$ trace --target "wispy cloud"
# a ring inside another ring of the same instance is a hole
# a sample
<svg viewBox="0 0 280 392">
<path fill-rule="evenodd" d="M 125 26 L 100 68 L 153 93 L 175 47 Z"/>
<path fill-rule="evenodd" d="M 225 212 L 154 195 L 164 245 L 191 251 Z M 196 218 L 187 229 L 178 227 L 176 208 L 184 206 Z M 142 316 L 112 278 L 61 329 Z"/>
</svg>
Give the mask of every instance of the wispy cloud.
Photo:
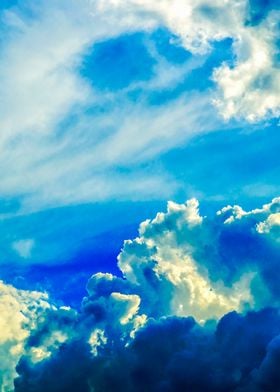
<svg viewBox="0 0 280 392">
<path fill-rule="evenodd" d="M 17 252 L 19 256 L 25 259 L 30 257 L 32 252 L 32 250 L 35 244 L 35 241 L 32 239 L 22 239 L 20 240 L 14 241 L 12 244 L 12 248 Z"/>
<path fill-rule="evenodd" d="M 31 19 L 19 10 L 9 11 L 4 14 L 3 34 L 9 37 L 2 48 L 2 64 L 0 69 L 2 97 L 3 103 L 1 110 L 3 129 L 1 140 L 1 163 L 2 172 L 1 195 L 7 197 L 21 196 L 23 209 L 30 211 L 46 207 L 116 198 L 148 198 L 169 196 L 176 188 L 176 181 L 158 167 L 151 170 L 149 162 L 157 155 L 179 144 L 198 132 L 215 129 L 217 119 L 210 120 L 212 110 L 206 97 L 198 95 L 184 95 L 164 105 L 151 107 L 145 97 L 136 103 L 127 99 L 128 91 L 101 94 L 79 72 L 81 58 L 98 39 L 109 37 L 120 32 L 112 27 L 110 19 L 106 28 L 95 24 L 97 17 L 93 15 L 84 1 L 78 6 L 71 2 L 71 7 L 58 6 L 52 3 L 45 8 L 41 3 Z M 160 72 L 141 89 L 162 89 L 161 75 L 168 66 L 159 63 Z M 170 71 L 169 85 L 177 79 L 182 66 Z M 201 117 L 201 112 L 205 112 L 205 122 Z M 138 87 L 131 86 L 130 91 Z"/>
<path fill-rule="evenodd" d="M 231 69 L 226 64 L 216 70 L 214 78 L 223 91 L 224 97 L 219 104 L 225 116 L 240 115 L 252 120 L 268 113 L 277 114 L 277 83 L 257 83 L 261 76 L 271 71 L 273 54 L 274 29 L 268 38 L 264 38 L 271 27 L 276 14 L 271 12 L 260 26 L 246 26 L 246 3 L 242 2 L 232 9 L 215 3 L 208 7 L 199 1 L 190 5 L 180 0 L 172 3 L 164 1 L 153 4 L 146 1 L 80 2 L 40 2 L 35 6 L 31 2 L 2 12 L 2 35 L 0 76 L 1 82 L 1 119 L 2 129 L 0 141 L 1 156 L 0 165 L 2 175 L 1 197 L 21 199 L 22 210 L 28 211 L 54 206 L 109 199 L 149 198 L 170 196 L 178 185 L 169 173 L 158 166 L 151 169 L 151 161 L 160 154 L 183 143 L 198 133 L 211 131 L 222 127 L 222 119 L 218 119 L 211 102 L 214 97 L 213 92 L 185 93 L 156 105 L 151 105 L 149 93 L 169 89 L 178 84 L 180 79 L 203 61 L 203 56 L 199 59 L 199 55 L 211 51 L 211 41 L 230 37 L 235 40 L 236 63 Z M 134 82 L 124 90 L 100 92 L 80 71 L 83 59 L 96 43 L 129 32 L 140 30 L 149 32 L 161 25 L 167 26 L 186 49 L 198 56 L 185 64 L 171 64 L 160 56 L 151 45 L 148 49 L 156 64 L 154 77 L 146 82 Z M 253 64 L 256 53 L 260 53 L 259 48 L 264 48 L 265 61 L 254 70 L 238 90 L 232 88 L 232 79 L 237 72 L 241 84 L 244 74 L 241 70 Z M 130 97 L 137 89 L 141 91 L 140 98 L 135 101 Z M 258 103 L 251 104 L 250 94 L 259 97 Z M 278 73 L 275 68 L 271 74 L 276 81 Z M 244 90 L 252 92 L 244 97 Z M 263 100 L 264 93 L 270 99 Z M 267 92 L 268 85 L 274 86 Z"/>
</svg>

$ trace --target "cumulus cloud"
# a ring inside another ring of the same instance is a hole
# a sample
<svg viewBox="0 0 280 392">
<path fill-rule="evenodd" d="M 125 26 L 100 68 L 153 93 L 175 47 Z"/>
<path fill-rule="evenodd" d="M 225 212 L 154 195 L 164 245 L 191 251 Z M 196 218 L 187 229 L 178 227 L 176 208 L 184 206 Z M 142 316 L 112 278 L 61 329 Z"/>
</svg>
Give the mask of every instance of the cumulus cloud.
<svg viewBox="0 0 280 392">
<path fill-rule="evenodd" d="M 247 308 L 258 308 L 273 303 L 278 304 L 278 291 L 276 292 L 276 282 L 271 275 L 276 268 L 279 258 L 279 232 L 276 217 L 279 210 L 279 197 L 259 209 L 247 212 L 238 206 L 228 206 L 219 211 L 215 217 L 206 218 L 200 215 L 198 208 L 198 202 L 194 199 L 180 205 L 172 202 L 168 203 L 167 213 L 158 213 L 154 219 L 143 222 L 139 229 L 139 237 L 133 240 L 125 241 L 123 249 L 118 258 L 120 268 L 127 279 L 138 287 L 141 293 L 143 308 L 145 306 L 157 316 L 173 315 L 193 315 L 198 321 L 213 318 L 217 318 L 231 310 L 243 310 Z M 274 222 L 276 229 L 268 232 L 267 222 Z M 158 291 L 163 293 L 161 297 L 157 296 Z"/>
<path fill-rule="evenodd" d="M 64 391 L 69 390 L 94 391 L 177 391 L 191 389 L 195 391 L 256 391 L 277 390 L 279 383 L 277 368 L 279 353 L 279 289 L 278 285 L 279 241 L 273 230 L 267 230 L 267 221 L 272 227 L 280 208 L 280 199 L 276 198 L 272 202 L 251 211 L 246 211 L 239 206 L 227 206 L 208 218 L 200 214 L 198 201 L 193 199 L 181 204 L 169 202 L 166 213 L 158 213 L 155 218 L 141 223 L 138 238 L 126 241 L 118 258 L 118 262 L 122 275 L 117 277 L 109 273 L 97 273 L 90 278 L 87 285 L 87 295 L 83 300 L 79 311 L 65 307 L 55 308 L 45 294 L 18 290 L 2 283 L 1 322 L 5 333 L 1 335 L 1 351 L 4 363 L 1 374 L 3 390 L 11 390 L 11 383 L 15 376 L 15 391 Z M 59 368 L 60 378 L 56 377 Z"/>
<path fill-rule="evenodd" d="M 50 307 L 47 295 L 41 292 L 18 290 L 11 286 L 0 282 L 0 360 L 1 364 L 0 379 L 0 389 L 4 392 L 13 390 L 13 380 L 16 374 L 15 369 L 17 362 L 24 352 L 24 344 L 32 329 L 36 329 L 37 320 L 44 311 Z"/>
<path fill-rule="evenodd" d="M 276 22 L 279 18 L 279 12 L 273 12 L 257 27 L 243 28 L 240 33 L 241 35 L 235 43 L 236 53 L 237 57 L 235 66 L 231 67 L 226 64 L 215 70 L 214 75 L 214 79 L 217 83 L 220 89 L 222 97 L 217 99 L 216 104 L 221 111 L 224 117 L 228 119 L 233 116 L 245 117 L 248 121 L 253 122 L 264 118 L 275 117 L 279 117 L 279 107 L 280 107 L 278 86 L 280 78 L 279 69 L 276 58 L 278 52 L 276 40 L 279 33 Z"/>
<path fill-rule="evenodd" d="M 195 249 L 202 245 L 200 238 L 205 236 L 204 219 L 199 214 L 197 201 L 193 199 L 182 205 L 169 202 L 167 213 L 160 213 L 151 221 L 143 222 L 140 227 L 139 237 L 132 241 L 126 241 L 122 252 L 119 257 L 119 265 L 128 280 L 139 286 L 143 292 L 143 300 L 147 300 L 146 306 L 158 316 L 171 314 L 182 315 L 192 315 L 199 320 L 205 320 L 213 317 L 217 318 L 229 311 L 235 309 L 240 309 L 253 301 L 250 291 L 250 285 L 254 275 L 250 273 L 245 273 L 241 276 L 230 287 L 225 287 L 221 280 L 214 281 L 209 278 L 207 270 L 200 269 L 195 258 Z M 161 298 L 155 294 L 161 290 L 164 294 Z"/>
<path fill-rule="evenodd" d="M 66 307 L 56 307 L 52 303 L 47 293 L 36 291 L 20 290 L 10 285 L 0 282 L 0 359 L 1 363 L 0 378 L 0 389 L 4 392 L 9 392 L 14 390 L 14 379 L 16 376 L 16 366 L 19 360 L 22 356 L 27 355 L 31 362 L 35 364 L 47 359 L 61 346 L 61 344 L 75 335 L 76 311 Z"/>
</svg>

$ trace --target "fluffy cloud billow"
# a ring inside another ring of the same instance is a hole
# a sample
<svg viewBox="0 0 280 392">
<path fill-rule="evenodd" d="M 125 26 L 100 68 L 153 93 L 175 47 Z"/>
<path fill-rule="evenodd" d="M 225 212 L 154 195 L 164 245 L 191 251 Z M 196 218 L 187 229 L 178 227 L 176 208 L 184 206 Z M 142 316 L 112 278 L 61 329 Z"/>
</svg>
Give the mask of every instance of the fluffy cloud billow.
<svg viewBox="0 0 280 392">
<path fill-rule="evenodd" d="M 4 392 L 13 390 L 13 380 L 16 375 L 15 368 L 19 359 L 24 352 L 24 344 L 29 335 L 31 330 L 35 328 L 38 320 L 45 311 L 51 307 L 48 300 L 48 296 L 44 293 L 32 291 L 18 290 L 10 285 L 6 285 L 0 281 L 0 360 L 1 364 L 0 377 L 0 389 Z"/>
<path fill-rule="evenodd" d="M 125 241 L 117 261 L 122 275 L 118 277 L 108 273 L 97 273 L 89 279 L 87 287 L 88 295 L 83 299 L 80 310 L 53 306 L 45 294 L 21 291 L 3 284 L 3 310 L 1 320 L 4 337 L 1 342 L 1 352 L 5 353 L 6 366 L 1 369 L 1 388 L 5 391 L 13 390 L 12 381 L 14 377 L 15 391 L 177 391 L 277 391 L 280 387 L 280 382 L 277 370 L 280 352 L 279 337 L 280 332 L 278 275 L 279 253 L 279 224 L 280 198 L 258 209 L 247 211 L 238 206 L 227 206 L 213 216 L 205 217 L 200 214 L 197 200 L 193 199 L 184 204 L 168 203 L 167 212 L 157 214 L 155 218 L 141 223 L 138 238 Z"/>
</svg>

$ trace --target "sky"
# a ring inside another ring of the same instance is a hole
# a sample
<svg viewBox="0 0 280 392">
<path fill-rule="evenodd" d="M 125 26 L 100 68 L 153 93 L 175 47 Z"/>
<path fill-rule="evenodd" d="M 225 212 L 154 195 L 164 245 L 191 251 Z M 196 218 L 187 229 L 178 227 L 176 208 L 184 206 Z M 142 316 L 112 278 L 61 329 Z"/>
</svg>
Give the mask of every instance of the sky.
<svg viewBox="0 0 280 392">
<path fill-rule="evenodd" d="M 0 344 L 0 392 L 62 392 L 66 391 L 97 392 L 186 392 L 254 392 L 279 391 L 280 325 L 279 321 L 280 227 L 280 136 L 280 52 L 279 41 L 280 3 L 276 0 L 50 0 L 0 0 Z"/>
</svg>

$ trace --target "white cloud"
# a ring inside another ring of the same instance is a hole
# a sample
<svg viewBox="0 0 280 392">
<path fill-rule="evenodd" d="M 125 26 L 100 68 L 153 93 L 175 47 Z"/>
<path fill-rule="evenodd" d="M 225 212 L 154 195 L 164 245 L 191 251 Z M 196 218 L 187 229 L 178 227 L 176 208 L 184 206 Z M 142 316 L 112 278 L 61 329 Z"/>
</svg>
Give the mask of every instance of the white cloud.
<svg viewBox="0 0 280 392">
<path fill-rule="evenodd" d="M 57 308 L 52 306 L 42 314 L 36 312 L 36 327 L 32 332 L 33 336 L 37 336 L 36 343 L 29 345 L 28 342 L 25 346 L 25 355 L 29 356 L 32 363 L 37 363 L 49 358 L 58 350 L 61 345 L 75 337 L 81 331 L 76 331 L 73 327 L 77 319 L 77 312 L 69 307 L 61 307 Z"/>
<path fill-rule="evenodd" d="M 50 307 L 47 295 L 39 292 L 31 291 L 18 290 L 11 286 L 0 282 L 0 360 L 1 364 L 0 379 L 0 389 L 4 392 L 13 390 L 13 380 L 16 374 L 15 367 L 19 359 L 24 352 L 24 343 L 30 334 L 31 330 L 36 328 L 37 319 L 46 309 Z"/>
<path fill-rule="evenodd" d="M 280 112 L 279 85 L 280 74 L 278 66 L 275 61 L 277 54 L 277 40 L 279 33 L 278 21 L 279 17 L 279 11 L 271 11 L 265 19 L 258 25 L 250 26 L 248 22 L 250 4 L 245 0 L 236 1 L 233 3 L 227 0 L 221 1 L 217 0 L 209 2 L 202 0 L 197 0 L 190 2 L 183 0 L 177 0 L 173 1 L 165 0 L 154 2 L 147 0 L 129 0 L 130 7 L 126 7 L 127 1 L 118 0 L 113 2 L 117 6 L 124 12 L 125 7 L 137 14 L 144 10 L 154 16 L 157 20 L 179 36 L 183 45 L 193 53 L 204 53 L 210 50 L 212 42 L 221 40 L 225 38 L 231 38 L 235 41 L 233 47 L 236 58 L 233 65 L 224 64 L 215 71 L 213 76 L 220 90 L 220 95 L 215 101 L 223 116 L 227 119 L 234 117 L 241 117 L 253 122 L 268 117 L 278 117 Z"/>
<path fill-rule="evenodd" d="M 20 257 L 24 258 L 28 258 L 31 256 L 33 248 L 34 248 L 35 242 L 33 239 L 21 239 L 23 240 L 18 240 L 13 242 L 12 244 L 12 248 L 17 252 Z"/>
<path fill-rule="evenodd" d="M 97 328 L 91 334 L 89 339 L 89 343 L 91 347 L 91 351 L 94 356 L 98 356 L 98 352 L 97 348 L 107 343 L 107 339 L 105 335 L 104 330 Z"/>
<path fill-rule="evenodd" d="M 264 206 L 265 209 L 266 215 L 264 220 L 258 223 L 256 227 L 257 232 L 266 236 L 274 241 L 280 243 L 280 198 L 275 198 L 272 202 Z"/>
<path fill-rule="evenodd" d="M 276 217 L 275 221 L 277 221 L 278 212 L 280 211 L 280 197 L 275 197 L 270 203 L 264 204 L 261 208 L 257 208 L 250 211 L 244 211 L 241 206 L 235 205 L 233 206 L 229 205 L 221 209 L 217 214 L 223 216 L 226 212 L 229 216 L 224 223 L 231 223 L 244 217 L 257 217 L 260 219 L 265 216 L 269 220 L 270 214 Z M 260 229 L 256 231 L 261 232 Z M 262 223 L 261 221 L 258 225 Z"/>
<path fill-rule="evenodd" d="M 72 338 L 76 334 L 82 332 L 73 330 L 74 323 L 76 320 L 76 312 L 70 308 L 64 307 L 58 308 L 51 304 L 48 294 L 37 291 L 20 290 L 12 286 L 0 281 L 0 361 L 1 365 L 0 376 L 0 390 L 4 392 L 10 392 L 14 390 L 14 379 L 17 375 L 16 371 L 16 367 L 21 357 L 27 355 L 33 363 L 37 363 L 51 357 L 52 354 L 66 341 Z M 31 335 L 37 336 L 35 344 L 29 344 L 28 341 Z"/>
<path fill-rule="evenodd" d="M 138 325 L 137 318 L 143 323 L 146 317 L 157 317 L 173 315 L 182 316 L 193 316 L 200 322 L 213 318 L 217 319 L 229 311 L 236 310 L 241 312 L 248 309 L 256 309 L 280 303 L 277 294 L 273 295 L 273 284 L 270 273 L 267 281 L 266 258 L 270 259 L 270 269 L 274 269 L 278 259 L 274 254 L 279 238 L 279 198 L 274 198 L 272 202 L 248 212 L 236 205 L 223 207 L 214 217 L 210 218 L 200 215 L 198 201 L 192 199 L 183 204 L 168 202 L 167 213 L 159 212 L 154 219 L 144 221 L 140 224 L 138 237 L 132 240 L 126 240 L 118 257 L 118 265 L 125 279 L 117 278 L 110 274 L 96 274 L 89 281 L 87 288 L 89 295 L 89 304 L 101 305 L 108 315 L 105 320 L 117 319 L 118 323 L 126 325 L 126 332 L 134 325 Z"/>
<path fill-rule="evenodd" d="M 117 336 L 120 341 L 125 341 L 134 336 L 136 330 L 145 324 L 147 316 L 139 311 L 140 307 L 141 299 L 139 295 L 134 293 L 128 293 L 127 282 L 108 273 L 97 273 L 90 278 L 87 285 L 88 297 L 83 300 L 83 309 L 85 314 L 92 313 L 95 318 L 95 328 L 91 334 L 90 339 L 93 351 L 95 352 L 99 344 L 109 339 L 113 339 Z M 100 335 L 100 327 L 103 332 L 101 340 L 99 339 Z"/>
<path fill-rule="evenodd" d="M 214 79 L 217 83 L 220 89 L 222 98 L 215 101 L 226 119 L 233 117 L 231 116 L 244 117 L 249 121 L 254 122 L 269 117 L 279 117 L 280 111 L 280 92 L 279 88 L 280 82 L 280 75 L 279 68 L 275 62 L 275 58 L 277 53 L 276 46 L 276 40 L 279 33 L 276 28 L 276 20 L 279 19 L 279 13 L 271 14 L 259 27 L 253 28 L 243 28 L 235 43 L 235 50 L 237 54 L 236 63 L 232 68 L 225 64 L 216 70 L 214 74 Z"/>
<path fill-rule="evenodd" d="M 195 259 L 195 247 L 203 246 L 201 239 L 206 234 L 203 219 L 199 214 L 197 201 L 193 199 L 184 204 L 169 203 L 167 213 L 158 213 L 155 219 L 144 222 L 140 225 L 138 238 L 126 241 L 122 252 L 119 256 L 119 266 L 127 279 L 141 287 L 142 297 L 148 296 L 148 303 L 147 307 L 160 312 L 164 315 L 193 315 L 199 322 L 212 318 L 217 318 L 234 309 L 240 310 L 249 304 L 253 305 L 253 299 L 250 289 L 250 285 L 255 276 L 254 272 L 242 274 L 230 288 L 225 286 L 222 281 L 211 281 L 207 271 L 200 268 Z M 161 292 L 162 299 L 158 298 L 158 292 Z"/>
<path fill-rule="evenodd" d="M 257 225 L 257 229 L 259 233 L 270 233 L 271 231 L 274 227 L 278 227 L 279 229 L 280 223 L 280 213 L 272 213 L 274 214 L 270 214 L 266 220 L 262 222 Z"/>
</svg>

